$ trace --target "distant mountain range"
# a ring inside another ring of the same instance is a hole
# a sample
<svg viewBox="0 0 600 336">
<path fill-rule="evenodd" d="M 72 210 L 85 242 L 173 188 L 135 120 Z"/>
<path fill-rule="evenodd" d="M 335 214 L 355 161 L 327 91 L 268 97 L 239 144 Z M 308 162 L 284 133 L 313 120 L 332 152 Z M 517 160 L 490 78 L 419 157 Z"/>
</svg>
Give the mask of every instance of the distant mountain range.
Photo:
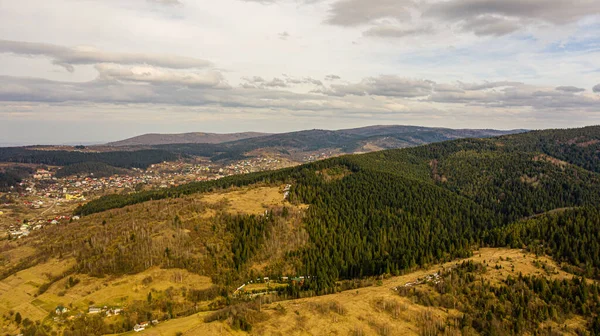
<svg viewBox="0 0 600 336">
<path fill-rule="evenodd" d="M 193 133 L 171 134 L 146 134 L 119 141 L 108 143 L 109 146 L 121 147 L 128 146 L 151 145 L 175 144 L 192 143 L 202 143 L 215 144 L 270 135 L 268 133 L 248 132 L 225 134 L 194 132 Z"/>
<path fill-rule="evenodd" d="M 423 127 L 417 126 L 370 126 L 361 128 L 338 130 L 310 130 L 295 132 L 275 134 L 268 134 L 251 132 L 227 134 L 195 133 L 177 134 L 149 134 L 107 144 L 111 146 L 131 149 L 159 149 L 178 154 L 207 157 L 214 160 L 233 159 L 239 159 L 259 153 L 264 154 L 268 153 L 288 156 L 292 159 L 301 160 L 304 156 L 324 151 L 338 154 L 368 152 L 386 149 L 403 148 L 462 138 L 484 138 L 526 132 L 524 130 L 456 129 Z"/>
</svg>

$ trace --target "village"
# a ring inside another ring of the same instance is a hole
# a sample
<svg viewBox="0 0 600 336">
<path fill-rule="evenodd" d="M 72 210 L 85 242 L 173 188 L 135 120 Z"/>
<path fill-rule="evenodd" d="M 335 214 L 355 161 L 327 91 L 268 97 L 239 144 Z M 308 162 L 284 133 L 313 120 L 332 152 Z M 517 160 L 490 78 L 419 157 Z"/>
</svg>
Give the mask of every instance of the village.
<svg viewBox="0 0 600 336">
<path fill-rule="evenodd" d="M 60 305 L 55 308 L 54 313 L 53 321 L 60 324 L 81 317 L 85 312 L 79 312 L 75 313 L 65 306 Z M 87 315 L 101 315 L 104 317 L 120 316 L 123 313 L 123 309 L 119 307 L 107 307 L 109 306 L 100 307 L 90 306 L 87 311 Z M 133 332 L 138 332 L 142 331 L 151 326 L 155 326 L 159 324 L 159 320 L 155 319 L 151 321 L 140 322 L 133 327 Z"/>
<path fill-rule="evenodd" d="M 0 238 L 17 239 L 28 236 L 34 231 L 42 229 L 47 225 L 55 225 L 79 220 L 78 216 L 72 216 L 73 209 L 89 200 L 113 193 L 129 193 L 138 191 L 173 187 L 192 182 L 217 180 L 229 176 L 277 169 L 297 165 L 297 163 L 279 158 L 257 157 L 225 164 L 221 164 L 199 159 L 167 162 L 152 165 L 146 169 L 133 169 L 127 174 L 98 177 L 86 174 L 78 176 L 56 177 L 60 167 L 39 166 L 30 178 L 25 179 L 17 186 L 4 193 L 0 193 Z"/>
</svg>

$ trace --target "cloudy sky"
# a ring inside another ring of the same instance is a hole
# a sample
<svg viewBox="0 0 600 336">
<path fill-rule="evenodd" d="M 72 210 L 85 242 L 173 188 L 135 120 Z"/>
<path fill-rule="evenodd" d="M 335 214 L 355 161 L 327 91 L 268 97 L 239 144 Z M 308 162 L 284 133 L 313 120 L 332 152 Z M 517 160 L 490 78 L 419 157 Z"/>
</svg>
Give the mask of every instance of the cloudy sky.
<svg viewBox="0 0 600 336">
<path fill-rule="evenodd" d="M 464 128 L 530 128 L 571 127 L 600 124 L 600 1 L 592 0 L 123 0 L 0 0 L 0 144 L 93 142 L 114 140 L 149 132 L 220 132 L 255 131 L 278 132 L 315 128 L 336 129 L 378 124 L 402 124 Z"/>
</svg>

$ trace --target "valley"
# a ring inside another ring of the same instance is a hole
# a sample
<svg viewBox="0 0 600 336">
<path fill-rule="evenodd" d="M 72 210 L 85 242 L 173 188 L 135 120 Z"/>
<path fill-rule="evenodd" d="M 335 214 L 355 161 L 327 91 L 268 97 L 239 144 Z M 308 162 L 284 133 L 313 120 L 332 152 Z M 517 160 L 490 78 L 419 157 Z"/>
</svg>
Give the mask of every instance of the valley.
<svg viewBox="0 0 600 336">
<path fill-rule="evenodd" d="M 159 187 L 100 194 L 62 209 L 71 217 L 17 239 L 3 239 L 0 251 L 0 314 L 4 333 L 90 335 L 137 333 L 151 335 L 319 335 L 323 334 L 382 335 L 594 334 L 600 327 L 599 313 L 600 247 L 600 160 L 597 155 L 600 127 L 540 131 L 483 139 L 461 139 L 416 147 L 340 156 L 285 168 Z"/>
</svg>

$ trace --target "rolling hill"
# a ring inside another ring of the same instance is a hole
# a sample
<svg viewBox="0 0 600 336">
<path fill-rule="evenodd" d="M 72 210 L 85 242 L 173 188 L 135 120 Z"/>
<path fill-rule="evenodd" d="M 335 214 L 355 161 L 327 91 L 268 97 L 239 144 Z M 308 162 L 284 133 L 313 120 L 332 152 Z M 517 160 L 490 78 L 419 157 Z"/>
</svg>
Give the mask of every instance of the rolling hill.
<svg viewBox="0 0 600 336">
<path fill-rule="evenodd" d="M 464 138 L 476 137 L 476 138 L 497 136 L 524 132 L 524 130 L 501 131 L 495 130 L 460 130 L 411 126 L 372 126 L 360 128 L 334 131 L 326 130 L 312 130 L 268 135 L 221 143 L 200 144 L 196 143 L 188 143 L 153 145 L 152 148 L 188 155 L 208 157 L 215 161 L 224 160 L 238 160 L 257 155 L 257 152 L 262 154 L 269 153 L 274 155 L 287 156 L 297 161 L 304 161 L 307 156 L 324 152 L 337 154 L 363 152 L 369 152 L 387 149 L 412 147 L 431 143 Z"/>
<path fill-rule="evenodd" d="M 264 136 L 269 135 L 266 133 L 248 132 L 225 134 L 210 133 L 194 132 L 195 133 L 171 134 L 146 134 L 106 144 L 106 145 L 118 147 L 148 145 L 174 144 L 189 143 L 202 143 L 215 144 Z"/>
<path fill-rule="evenodd" d="M 342 156 L 286 169 L 228 177 L 215 181 L 194 183 L 167 189 L 107 196 L 80 206 L 75 213 L 82 216 L 81 221 L 53 227 L 5 246 L 0 267 L 3 281 L 14 281 L 38 298 L 7 304 L 5 310 L 22 311 L 39 318 L 39 308 L 71 303 L 76 313 L 92 301 L 98 305 L 126 307 L 124 316 L 100 318 L 84 315 L 61 327 L 49 319 L 40 325 L 75 332 L 94 324 L 103 334 L 130 331 L 134 324 L 150 319 L 171 320 L 162 327 L 148 329 L 147 334 L 173 334 L 183 328 L 189 335 L 221 332 L 277 335 L 278 326 L 292 334 L 319 333 L 316 324 L 332 324 L 327 331 L 358 335 L 391 335 L 407 329 L 407 334 L 575 334 L 600 332 L 600 270 L 600 173 L 600 126 L 579 129 L 538 131 L 483 139 L 459 139 L 416 147 Z M 104 288 L 135 282 L 137 292 L 107 295 Z M 63 264 L 43 280 L 44 270 L 58 262 Z M 164 281 L 168 269 L 181 274 L 182 286 L 175 275 Z M 206 277 L 194 287 L 187 279 L 194 276 Z M 78 288 L 70 278 L 81 279 L 85 292 Z M 345 142 L 348 136 L 339 134 L 334 143 Z M 158 274 L 144 282 L 150 271 Z"/>
</svg>

